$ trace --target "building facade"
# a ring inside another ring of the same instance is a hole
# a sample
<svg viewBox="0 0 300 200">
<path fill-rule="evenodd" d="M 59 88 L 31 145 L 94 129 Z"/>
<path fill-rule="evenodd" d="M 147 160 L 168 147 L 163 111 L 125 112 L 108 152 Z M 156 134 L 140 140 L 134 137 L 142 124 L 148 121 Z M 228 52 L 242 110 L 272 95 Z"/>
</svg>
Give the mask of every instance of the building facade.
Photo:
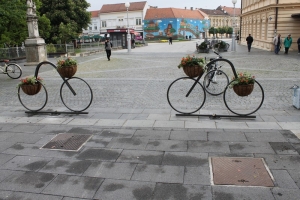
<svg viewBox="0 0 300 200">
<path fill-rule="evenodd" d="M 145 17 L 144 24 L 145 39 L 150 40 L 156 40 L 167 39 L 170 37 L 176 39 L 201 38 L 205 28 L 209 28 L 210 24 L 209 20 L 205 19 L 199 10 L 193 10 L 193 8 L 189 9 L 167 8 L 152 8 L 148 9 Z"/>
<path fill-rule="evenodd" d="M 281 34 L 283 39 L 289 34 L 291 34 L 293 39 L 293 43 L 290 49 L 292 51 L 297 50 L 297 46 L 296 42 L 300 34 L 300 1 L 298 0 L 241 0 L 242 11 L 241 18 L 241 32 L 240 43 L 246 45 L 245 38 L 250 34 L 252 34 L 254 41 L 252 46 L 261 49 L 272 51 L 274 50 L 273 39 L 276 34 Z"/>
</svg>

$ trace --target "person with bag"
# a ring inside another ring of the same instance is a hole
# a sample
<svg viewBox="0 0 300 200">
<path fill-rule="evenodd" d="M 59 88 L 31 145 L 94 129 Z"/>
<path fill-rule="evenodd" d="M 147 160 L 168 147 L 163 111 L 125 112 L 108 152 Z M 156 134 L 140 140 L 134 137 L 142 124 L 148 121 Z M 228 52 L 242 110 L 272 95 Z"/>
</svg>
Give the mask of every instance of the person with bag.
<svg viewBox="0 0 300 200">
<path fill-rule="evenodd" d="M 275 49 L 274 50 L 275 54 L 278 54 L 280 50 L 282 43 L 281 34 L 278 34 L 278 35 L 274 37 L 273 42 Z"/>
<path fill-rule="evenodd" d="M 286 54 L 288 54 L 288 51 L 291 45 L 292 45 L 292 41 L 291 34 L 290 34 L 284 39 L 285 53 Z"/>
<path fill-rule="evenodd" d="M 110 61 L 111 51 L 111 50 L 113 46 L 108 37 L 105 42 L 105 48 L 108 60 L 109 61 Z"/>
</svg>

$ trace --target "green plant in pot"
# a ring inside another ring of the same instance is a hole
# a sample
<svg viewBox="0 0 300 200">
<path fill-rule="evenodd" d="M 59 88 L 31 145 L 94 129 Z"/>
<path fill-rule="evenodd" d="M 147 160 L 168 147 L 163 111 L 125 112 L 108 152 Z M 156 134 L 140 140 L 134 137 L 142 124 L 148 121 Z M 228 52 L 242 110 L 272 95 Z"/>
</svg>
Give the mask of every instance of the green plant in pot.
<svg viewBox="0 0 300 200">
<path fill-rule="evenodd" d="M 204 71 L 203 69 L 206 64 L 206 62 L 204 58 L 198 58 L 193 55 L 192 57 L 188 55 L 187 57 L 183 57 L 181 60 L 180 65 L 179 63 L 178 68 L 183 68 L 184 71 L 186 75 L 193 78 L 194 77 L 196 77 L 202 75 Z"/>
</svg>

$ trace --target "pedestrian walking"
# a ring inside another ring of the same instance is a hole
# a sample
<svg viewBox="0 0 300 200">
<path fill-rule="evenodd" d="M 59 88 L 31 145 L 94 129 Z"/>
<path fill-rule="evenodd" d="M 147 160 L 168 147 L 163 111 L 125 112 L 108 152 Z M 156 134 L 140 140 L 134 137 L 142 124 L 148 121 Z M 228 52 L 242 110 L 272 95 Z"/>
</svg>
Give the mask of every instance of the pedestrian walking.
<svg viewBox="0 0 300 200">
<path fill-rule="evenodd" d="M 250 33 L 249 35 L 246 39 L 248 48 L 248 52 L 250 52 L 253 41 L 253 38 Z"/>
<path fill-rule="evenodd" d="M 288 54 L 289 49 L 292 43 L 292 38 L 290 33 L 284 40 L 285 54 Z"/>
<path fill-rule="evenodd" d="M 274 50 L 275 54 L 278 54 L 280 50 L 282 43 L 281 34 L 278 34 L 278 35 L 274 37 L 273 42 L 275 49 Z"/>
<path fill-rule="evenodd" d="M 172 46 L 172 37 L 169 37 L 169 46 L 171 44 Z"/>
<path fill-rule="evenodd" d="M 108 60 L 109 61 L 110 61 L 111 51 L 112 47 L 113 47 L 112 43 L 111 43 L 109 38 L 107 38 L 105 42 L 105 48 Z"/>
<path fill-rule="evenodd" d="M 298 47 L 298 54 L 300 54 L 300 36 L 297 41 Z"/>
<path fill-rule="evenodd" d="M 132 42 L 132 48 L 135 48 L 135 39 L 133 37 Z"/>
</svg>

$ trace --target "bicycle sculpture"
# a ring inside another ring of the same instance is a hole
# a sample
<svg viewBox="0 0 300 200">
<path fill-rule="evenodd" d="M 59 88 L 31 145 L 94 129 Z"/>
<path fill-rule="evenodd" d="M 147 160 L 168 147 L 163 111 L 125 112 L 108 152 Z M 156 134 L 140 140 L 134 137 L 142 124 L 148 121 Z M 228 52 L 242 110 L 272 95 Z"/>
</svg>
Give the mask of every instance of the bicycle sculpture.
<svg viewBox="0 0 300 200">
<path fill-rule="evenodd" d="M 1 69 L 2 74 L 7 74 L 10 78 L 15 79 L 16 79 L 20 78 L 22 74 L 22 70 L 20 66 L 18 64 L 14 63 L 9 63 L 9 60 L 4 60 L 1 62 L 4 62 L 4 66 L 0 66 L 0 71 Z"/>
<path fill-rule="evenodd" d="M 85 110 L 91 105 L 93 98 L 93 93 L 91 88 L 87 82 L 82 79 L 78 77 L 74 77 L 66 78 L 59 73 L 63 81 L 63 82 L 60 88 L 60 98 L 63 104 L 70 110 L 76 113 L 87 114 L 85 111 L 85 113 L 81 112 Z M 48 99 L 48 93 L 45 86 L 42 82 L 38 80 L 38 74 L 40 67 L 47 64 L 53 66 L 57 71 L 57 66 L 50 62 L 45 61 L 38 64 L 36 68 L 34 76 L 36 79 L 37 85 L 39 85 L 39 88 L 36 94 L 26 94 L 20 86 L 18 88 L 18 97 L 21 104 L 28 110 L 32 112 L 36 112 L 42 110 L 46 106 Z"/>
<path fill-rule="evenodd" d="M 196 78 L 186 77 L 182 77 L 177 79 L 170 84 L 167 91 L 167 99 L 170 106 L 176 111 L 182 114 L 175 114 L 182 116 L 189 116 L 193 115 L 198 116 L 210 116 L 216 119 L 217 115 L 202 115 L 194 114 L 202 108 L 206 99 L 206 92 L 207 92 L 213 95 L 219 95 L 223 93 L 223 100 L 227 109 L 239 116 L 225 115 L 218 115 L 220 117 L 240 117 L 255 118 L 255 116 L 249 116 L 257 111 L 262 106 L 264 99 L 264 91 L 259 82 L 253 79 L 252 92 L 245 94 L 237 94 L 235 87 L 232 89 L 235 80 L 228 82 L 228 76 L 219 69 L 225 65 L 230 67 L 234 75 L 234 79 L 238 78 L 238 75 L 232 63 L 228 60 L 222 58 L 218 58 L 213 60 L 206 65 L 206 68 L 214 68 L 207 73 L 202 84 L 200 83 L 201 75 Z M 217 76 L 217 80 L 213 78 Z M 213 85 L 213 89 L 209 88 Z"/>
</svg>

